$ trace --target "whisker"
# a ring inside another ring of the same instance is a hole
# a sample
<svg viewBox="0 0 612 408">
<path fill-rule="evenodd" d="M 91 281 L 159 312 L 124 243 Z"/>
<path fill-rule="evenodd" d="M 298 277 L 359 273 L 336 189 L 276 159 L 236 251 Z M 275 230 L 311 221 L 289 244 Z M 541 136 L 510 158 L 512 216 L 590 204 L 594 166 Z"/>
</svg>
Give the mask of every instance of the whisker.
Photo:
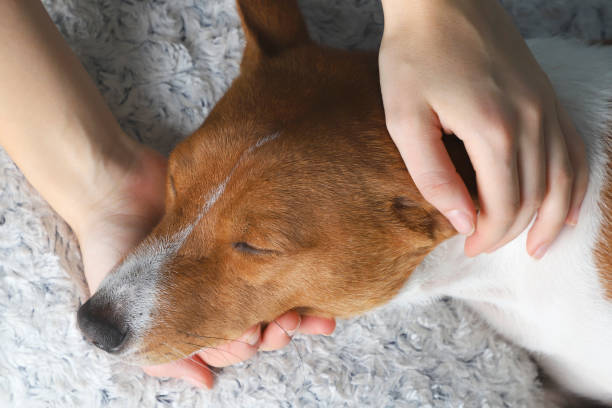
<svg viewBox="0 0 612 408">
<path fill-rule="evenodd" d="M 190 355 L 185 355 L 178 350 L 166 343 L 162 343 L 160 344 L 164 345 L 174 351 L 176 357 L 178 356 L 179 359 L 187 359 L 191 361 L 197 365 L 202 367 L 209 371 L 213 376 L 218 377 L 218 373 L 217 373 L 209 367 L 206 365 L 196 360 Z"/>
<path fill-rule="evenodd" d="M 219 340 L 227 342 L 231 342 L 235 341 L 244 344 L 249 344 L 245 341 L 242 341 L 238 339 L 222 338 L 224 337 L 207 336 L 195 333 L 186 332 L 186 331 L 177 330 L 177 332 L 190 337 L 202 339 L 207 340 Z M 304 370 L 304 361 L 299 349 L 293 340 L 293 337 L 289 334 L 287 330 L 282 327 L 276 320 L 271 321 L 278 326 L 289 338 L 293 348 L 298 356 L 303 374 L 305 375 Z M 224 350 L 216 347 L 183 341 L 183 343 L 200 348 L 200 350 L 205 349 L 211 349 L 232 355 L 240 361 L 244 361 L 241 357 L 227 350 Z M 227 364 L 230 364 L 229 360 L 225 356 Z"/>
<path fill-rule="evenodd" d="M 186 344 L 192 346 L 198 347 L 198 352 L 204 349 L 210 348 L 210 346 L 194 343 L 183 341 L 181 341 L 181 343 Z"/>
<path fill-rule="evenodd" d="M 205 349 L 215 350 L 216 351 L 229 354 L 239 360 L 235 363 L 243 361 L 244 359 L 240 356 L 227 350 L 223 350 L 223 349 L 211 346 L 201 345 L 199 344 L 182 341 L 181 340 L 182 343 L 194 346 L 199 347 L 199 348 L 198 352 Z M 226 360 L 227 365 L 231 365 L 235 364 L 230 361 L 224 354 L 223 356 Z"/>
<path fill-rule="evenodd" d="M 206 336 L 198 334 L 186 332 L 185 331 L 177 330 L 177 332 L 183 334 L 187 336 L 205 339 L 220 340 L 228 342 L 238 342 L 243 344 L 247 344 L 251 345 L 248 342 L 237 339 L 223 338 L 222 337 Z"/>
<path fill-rule="evenodd" d="M 300 366 L 302 371 L 302 375 L 305 377 L 306 375 L 304 367 L 304 362 L 301 354 L 297 346 L 293 340 L 293 336 L 290 335 L 287 330 L 286 330 L 275 320 L 272 321 L 289 337 L 290 341 L 289 343 L 292 345 L 297 354 L 300 361 Z"/>
<path fill-rule="evenodd" d="M 180 341 L 184 344 L 186 344 L 197 347 L 199 349 L 194 354 L 204 350 L 211 350 L 209 349 L 220 351 L 224 351 L 226 350 L 222 350 L 215 347 L 202 345 L 183 341 Z M 228 358 L 224 355 L 223 354 L 223 358 L 224 358 L 227 365 L 232 365 L 232 364 Z M 238 356 L 234 356 L 236 357 L 240 360 L 241 360 Z"/>
</svg>

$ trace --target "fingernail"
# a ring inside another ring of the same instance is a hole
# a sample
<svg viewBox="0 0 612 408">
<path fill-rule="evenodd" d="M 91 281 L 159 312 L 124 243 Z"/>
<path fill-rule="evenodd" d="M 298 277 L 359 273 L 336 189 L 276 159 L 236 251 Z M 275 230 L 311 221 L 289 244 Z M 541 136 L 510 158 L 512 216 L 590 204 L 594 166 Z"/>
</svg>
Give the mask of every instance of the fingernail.
<svg viewBox="0 0 612 408">
<path fill-rule="evenodd" d="M 255 346 L 258 342 L 260 337 L 259 326 L 260 325 L 256 325 L 253 329 L 249 330 L 244 336 L 243 334 L 242 340 L 252 346 Z"/>
<path fill-rule="evenodd" d="M 576 226 L 578 221 L 580 211 L 580 207 L 571 210 L 566 220 L 566 224 L 570 225 L 571 226 Z"/>
<path fill-rule="evenodd" d="M 295 336 L 294 335 L 298 330 L 301 324 L 301 316 L 300 316 L 296 327 L 294 329 L 286 331 L 288 336 L 291 337 Z"/>
<path fill-rule="evenodd" d="M 547 251 L 549 246 L 547 245 L 549 244 L 543 244 L 539 246 L 534 253 L 533 256 L 536 259 L 541 259 Z"/>
<path fill-rule="evenodd" d="M 468 236 L 472 235 L 474 233 L 475 227 L 474 223 L 469 215 L 463 211 L 459 210 L 453 210 L 446 213 L 445 215 L 449 220 L 455 229 L 461 234 Z"/>
<path fill-rule="evenodd" d="M 205 387 L 204 383 L 195 379 L 190 377 L 185 376 L 180 378 L 185 381 L 198 388 L 205 388 Z"/>
</svg>

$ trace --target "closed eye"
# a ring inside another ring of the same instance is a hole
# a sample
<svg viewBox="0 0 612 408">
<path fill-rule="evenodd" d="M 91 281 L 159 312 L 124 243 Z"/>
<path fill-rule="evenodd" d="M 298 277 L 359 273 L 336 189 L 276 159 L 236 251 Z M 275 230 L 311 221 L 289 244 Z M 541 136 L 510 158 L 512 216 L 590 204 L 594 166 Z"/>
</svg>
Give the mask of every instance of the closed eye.
<svg viewBox="0 0 612 408">
<path fill-rule="evenodd" d="M 236 242 L 232 244 L 233 248 L 241 252 L 249 254 L 260 255 L 274 254 L 278 254 L 278 251 L 267 249 L 258 248 L 251 245 L 245 242 Z"/>
<path fill-rule="evenodd" d="M 172 175 L 169 175 L 169 183 L 172 195 L 174 198 L 177 194 L 176 193 L 176 189 L 174 179 Z"/>
</svg>

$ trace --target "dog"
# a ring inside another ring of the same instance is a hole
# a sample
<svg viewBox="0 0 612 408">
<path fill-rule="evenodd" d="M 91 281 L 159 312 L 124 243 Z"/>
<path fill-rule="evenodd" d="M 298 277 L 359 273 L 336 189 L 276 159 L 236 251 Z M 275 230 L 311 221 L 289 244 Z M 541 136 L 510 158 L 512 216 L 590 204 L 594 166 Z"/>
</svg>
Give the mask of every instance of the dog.
<svg viewBox="0 0 612 408">
<path fill-rule="evenodd" d="M 528 44 L 549 77 L 586 144 L 590 180 L 577 227 L 566 227 L 543 259 L 536 261 L 525 253 L 526 233 L 491 254 L 468 258 L 463 255 L 463 240 L 443 216 L 420 195 L 386 129 L 375 54 L 325 48 L 312 42 L 295 1 L 237 0 L 246 39 L 240 74 L 197 132 L 178 145 L 170 154 L 166 190 L 166 213 L 150 235 L 114 268 L 94 295 L 78 310 L 78 323 L 85 337 L 101 348 L 135 364 L 160 364 L 198 351 L 189 340 L 196 335 L 212 348 L 226 339 L 236 338 L 257 322 L 269 322 L 289 309 L 316 316 L 352 317 L 393 300 L 402 304 L 424 302 L 447 295 L 464 301 L 506 337 L 532 352 L 551 377 L 571 392 L 612 404 L 612 47 L 597 47 L 560 39 L 533 40 Z M 456 167 L 475 199 L 476 179 L 463 145 L 456 137 L 446 136 L 444 142 Z"/>
</svg>

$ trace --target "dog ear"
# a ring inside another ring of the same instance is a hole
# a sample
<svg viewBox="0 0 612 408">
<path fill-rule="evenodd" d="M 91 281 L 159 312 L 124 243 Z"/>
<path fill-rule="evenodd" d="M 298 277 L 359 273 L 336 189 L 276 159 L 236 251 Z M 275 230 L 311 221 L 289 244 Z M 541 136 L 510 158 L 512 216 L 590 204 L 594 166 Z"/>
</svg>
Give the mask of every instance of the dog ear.
<svg viewBox="0 0 612 408">
<path fill-rule="evenodd" d="M 402 225 L 414 233 L 419 239 L 415 240 L 415 236 L 412 235 L 410 244 L 413 246 L 432 249 L 437 244 L 449 238 L 457 233 L 445 217 L 434 208 L 423 201 L 418 203 L 404 196 L 398 196 L 393 199 L 391 206 L 393 212 Z"/>
<path fill-rule="evenodd" d="M 309 43 L 310 39 L 303 19 L 296 0 L 237 0 L 237 5 L 246 39 L 246 46 L 243 57 L 243 61 L 255 60 L 263 56 L 271 57 L 279 54 L 285 50 L 302 44 Z"/>
<path fill-rule="evenodd" d="M 416 233 L 425 243 L 431 240 L 436 245 L 444 240 L 449 238 L 457 233 L 448 220 L 418 193 L 416 187 L 412 184 L 413 188 L 408 191 L 402 190 L 406 184 L 400 184 L 393 197 L 391 207 L 396 217 L 404 227 Z M 463 142 L 454 135 L 443 135 L 442 140 L 457 171 L 464 182 L 477 209 L 479 205 L 476 182 L 476 176 Z M 402 180 L 399 176 L 394 180 Z"/>
</svg>

